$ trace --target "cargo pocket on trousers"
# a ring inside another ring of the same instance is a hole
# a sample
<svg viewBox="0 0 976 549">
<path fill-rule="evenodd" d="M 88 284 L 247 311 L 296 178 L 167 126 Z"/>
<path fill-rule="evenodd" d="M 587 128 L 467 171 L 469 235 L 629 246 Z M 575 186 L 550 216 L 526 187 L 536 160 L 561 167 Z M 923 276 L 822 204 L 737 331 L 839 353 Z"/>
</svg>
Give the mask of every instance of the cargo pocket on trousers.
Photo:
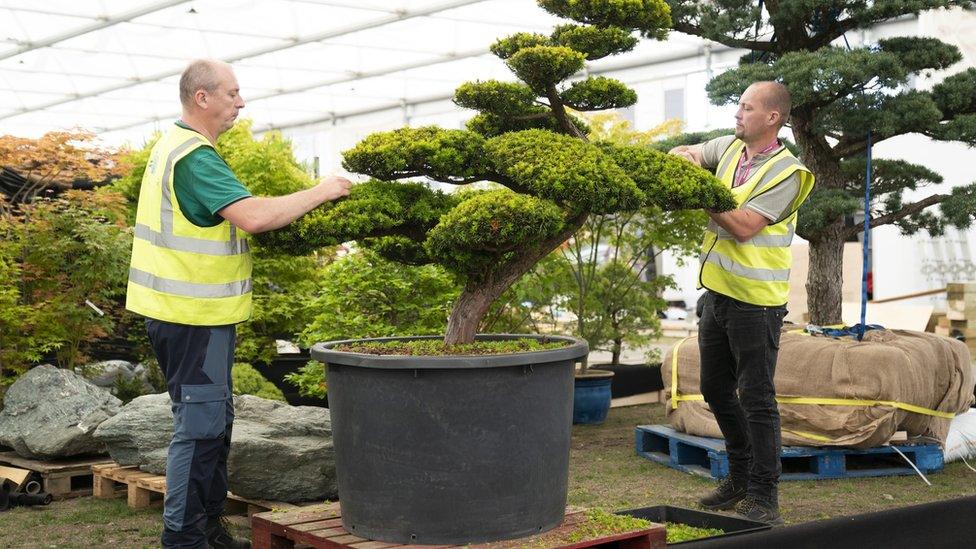
<svg viewBox="0 0 976 549">
<path fill-rule="evenodd" d="M 215 439 L 223 435 L 226 427 L 226 402 L 229 396 L 228 389 L 225 385 L 210 384 L 208 385 L 182 385 L 180 408 L 182 408 L 181 420 L 176 427 L 176 434 L 185 439 Z"/>
</svg>

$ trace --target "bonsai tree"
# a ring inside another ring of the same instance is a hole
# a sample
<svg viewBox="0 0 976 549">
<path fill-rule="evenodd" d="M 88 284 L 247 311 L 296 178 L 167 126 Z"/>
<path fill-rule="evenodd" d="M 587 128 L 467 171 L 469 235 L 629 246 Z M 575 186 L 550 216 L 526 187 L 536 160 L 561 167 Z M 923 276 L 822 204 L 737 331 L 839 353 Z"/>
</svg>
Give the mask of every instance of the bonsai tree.
<svg viewBox="0 0 976 549">
<path fill-rule="evenodd" d="M 725 210 L 735 207 L 730 194 L 711 174 L 681 160 L 645 147 L 589 141 L 587 125 L 567 110 L 592 111 L 627 107 L 636 102 L 636 94 L 618 81 L 598 76 L 568 82 L 588 61 L 627 51 L 636 45 L 635 29 L 649 38 L 665 38 L 670 22 L 667 5 L 661 0 L 630 1 L 539 1 L 543 9 L 585 23 L 560 25 L 550 35 L 518 33 L 497 41 L 490 50 L 512 70 L 518 82 L 486 81 L 465 83 L 456 90 L 455 104 L 478 111 L 463 131 L 435 127 L 405 128 L 372 134 L 344 154 L 344 167 L 373 178 L 354 187 L 347 199 L 319 208 L 287 228 L 258 238 L 266 245 L 299 254 L 318 247 L 354 240 L 387 258 L 410 264 L 438 263 L 461 278 L 463 287 L 448 317 L 445 344 L 471 343 L 491 304 L 533 266 L 582 227 L 590 215 L 638 211 L 652 206 L 667 210 L 702 208 Z M 494 183 L 491 189 L 448 194 L 432 190 L 421 182 L 397 182 L 416 177 L 461 186 L 484 181 Z"/>
<path fill-rule="evenodd" d="M 849 221 L 864 208 L 865 152 L 874 143 L 909 133 L 918 133 L 940 141 L 959 141 L 973 146 L 976 142 L 976 68 L 953 74 L 929 91 L 913 89 L 912 78 L 950 69 L 962 58 L 956 47 L 930 37 L 898 37 L 882 39 L 875 44 L 851 49 L 832 45 L 846 33 L 933 8 L 972 7 L 974 2 L 963 0 L 909 0 L 897 2 L 866 2 L 858 0 L 827 0 L 813 3 L 803 0 L 702 2 L 686 0 L 669 0 L 673 29 L 751 52 L 742 58 L 740 66 L 713 79 L 706 89 L 715 104 L 735 103 L 748 85 L 757 80 L 779 80 L 788 87 L 793 97 L 791 128 L 804 163 L 816 174 L 817 186 L 799 212 L 797 234 L 810 241 L 810 267 L 806 286 L 812 323 L 824 325 L 841 322 L 841 276 L 843 243 L 863 231 L 863 225 Z M 947 226 L 969 227 L 976 211 L 976 184 L 955 188 L 951 193 L 934 193 L 908 202 L 904 194 L 943 180 L 931 169 L 899 160 L 875 160 L 871 205 L 865 213 L 872 228 L 894 223 L 907 235 L 923 229 L 936 236 Z"/>
</svg>

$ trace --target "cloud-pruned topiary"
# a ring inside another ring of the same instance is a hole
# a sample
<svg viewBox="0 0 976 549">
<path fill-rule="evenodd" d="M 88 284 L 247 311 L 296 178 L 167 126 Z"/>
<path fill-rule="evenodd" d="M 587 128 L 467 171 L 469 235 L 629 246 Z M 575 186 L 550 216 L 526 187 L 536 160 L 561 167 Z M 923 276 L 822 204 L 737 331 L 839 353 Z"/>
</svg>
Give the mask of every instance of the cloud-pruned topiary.
<svg viewBox="0 0 976 549">
<path fill-rule="evenodd" d="M 484 81 L 461 84 L 453 99 L 458 106 L 478 111 L 463 131 L 426 126 L 374 133 L 343 154 L 345 168 L 372 178 L 355 186 L 348 198 L 323 206 L 286 228 L 260 237 L 265 243 L 300 255 L 318 247 L 354 240 L 389 259 L 411 264 L 438 263 L 453 272 L 464 285 L 447 322 L 446 344 L 473 342 L 479 324 L 493 302 L 534 265 L 574 234 L 591 214 L 634 212 L 650 206 L 668 210 L 702 208 L 722 211 L 735 208 L 730 192 L 711 174 L 677 158 L 646 148 L 589 142 L 587 126 L 570 112 L 626 107 L 636 103 L 637 95 L 621 82 L 601 76 L 574 78 L 588 61 L 631 50 L 636 43 L 635 30 L 645 37 L 664 38 L 670 23 L 668 6 L 663 0 L 539 1 L 543 8 L 581 23 L 560 25 L 550 35 L 519 33 L 500 39 L 490 48 L 513 72 L 518 82 Z M 495 183 L 490 190 L 444 193 L 417 182 L 400 182 L 414 177 L 461 186 L 478 182 Z"/>
</svg>

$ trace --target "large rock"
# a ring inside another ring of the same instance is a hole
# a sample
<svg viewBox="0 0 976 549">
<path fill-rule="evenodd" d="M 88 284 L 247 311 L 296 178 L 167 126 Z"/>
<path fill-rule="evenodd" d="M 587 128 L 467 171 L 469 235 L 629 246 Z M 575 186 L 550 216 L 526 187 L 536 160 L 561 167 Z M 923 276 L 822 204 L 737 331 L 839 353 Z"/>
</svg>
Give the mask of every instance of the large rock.
<svg viewBox="0 0 976 549">
<path fill-rule="evenodd" d="M 329 409 L 311 406 L 291 406 L 282 402 L 244 395 L 235 399 L 235 422 L 228 468 L 229 482 L 232 492 L 244 497 L 292 502 L 337 498 L 334 454 Z"/>
<path fill-rule="evenodd" d="M 333 499 L 337 496 L 329 410 L 316 407 L 293 407 L 281 402 L 245 395 L 235 398 L 235 421 L 228 467 L 230 490 L 237 495 L 248 498 L 292 502 Z M 157 474 L 165 473 L 166 452 L 172 433 L 172 420 L 169 395 L 164 394 L 140 396 L 125 406 L 120 413 L 100 426 L 95 436 L 106 445 L 113 459 L 124 465 L 137 465 L 143 470 Z"/>
<path fill-rule="evenodd" d="M 172 436 L 172 422 L 171 401 L 168 393 L 139 396 L 128 403 L 114 416 L 100 425 L 94 436 L 106 446 L 112 458 L 121 465 L 138 465 L 142 470 L 155 474 L 165 474 L 168 445 Z"/>
<path fill-rule="evenodd" d="M 105 451 L 104 445 L 93 436 L 96 427 L 120 411 L 121 401 L 76 373 L 49 365 L 41 365 L 29 370 L 8 389 L 4 399 L 4 407 L 0 415 L 0 445 L 11 446 L 18 455 L 32 459 L 51 459 L 79 455 L 101 453 Z"/>
</svg>

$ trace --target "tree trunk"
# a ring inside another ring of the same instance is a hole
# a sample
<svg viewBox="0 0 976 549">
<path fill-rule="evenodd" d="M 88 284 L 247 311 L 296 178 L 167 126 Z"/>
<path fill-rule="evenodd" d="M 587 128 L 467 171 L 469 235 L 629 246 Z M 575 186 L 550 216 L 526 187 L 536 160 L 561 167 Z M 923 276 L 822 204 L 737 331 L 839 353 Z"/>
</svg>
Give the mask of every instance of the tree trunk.
<svg viewBox="0 0 976 549">
<path fill-rule="evenodd" d="M 622 339 L 620 338 L 613 339 L 612 354 L 611 364 L 619 364 L 622 350 Z"/>
<path fill-rule="evenodd" d="M 444 342 L 448 345 L 460 344 L 473 342 L 481 322 L 493 302 L 543 258 L 577 231 L 586 220 L 589 212 L 582 212 L 566 220 L 564 228 L 561 232 L 520 253 L 511 261 L 492 270 L 483 281 L 468 281 L 453 308 L 449 317 Z"/>
<path fill-rule="evenodd" d="M 809 267 L 806 287 L 811 323 L 817 325 L 841 324 L 843 255 L 844 239 L 837 235 L 809 242 Z"/>
<path fill-rule="evenodd" d="M 840 218 L 833 221 L 814 235 L 800 234 L 809 241 L 809 267 L 806 285 L 808 309 L 811 323 L 819 325 L 841 324 L 842 284 L 844 233 L 844 219 Z M 792 130 L 797 144 L 802 149 L 802 161 L 813 173 L 816 179 L 816 188 L 841 188 L 845 181 L 839 163 L 826 139 L 812 130 L 809 114 L 801 110 L 791 117 Z M 803 215 L 802 208 L 799 215 Z"/>
<path fill-rule="evenodd" d="M 445 343 L 449 345 L 474 342 L 479 325 L 493 302 L 504 293 L 511 283 L 505 284 L 495 283 L 491 284 L 485 283 L 476 284 L 468 283 L 463 290 L 455 304 L 450 315 L 445 336 Z"/>
</svg>

